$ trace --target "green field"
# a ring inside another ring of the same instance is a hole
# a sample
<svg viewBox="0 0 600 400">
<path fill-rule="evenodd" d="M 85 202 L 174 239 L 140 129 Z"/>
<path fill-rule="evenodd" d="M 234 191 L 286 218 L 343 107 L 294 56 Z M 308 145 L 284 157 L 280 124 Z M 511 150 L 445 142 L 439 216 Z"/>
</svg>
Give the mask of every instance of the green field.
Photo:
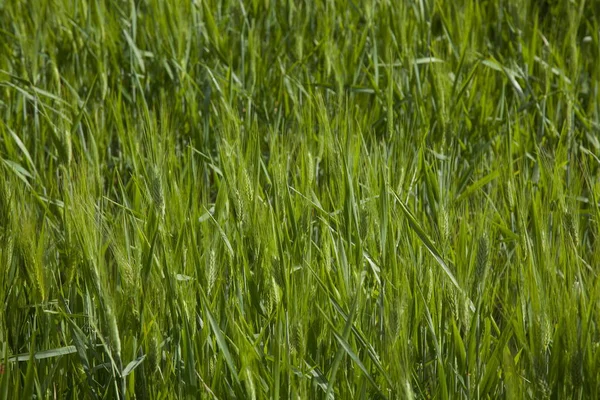
<svg viewBox="0 0 600 400">
<path fill-rule="evenodd" d="M 0 0 L 0 400 L 15 399 L 570 399 L 599 399 L 600 395 L 600 2 L 593 0 L 316 0 Z"/>
</svg>

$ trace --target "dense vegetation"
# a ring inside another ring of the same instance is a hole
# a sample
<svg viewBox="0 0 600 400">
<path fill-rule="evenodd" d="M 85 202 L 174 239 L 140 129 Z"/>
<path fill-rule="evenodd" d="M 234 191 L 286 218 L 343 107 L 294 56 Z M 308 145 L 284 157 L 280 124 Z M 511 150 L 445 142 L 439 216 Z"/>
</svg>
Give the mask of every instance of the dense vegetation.
<svg viewBox="0 0 600 400">
<path fill-rule="evenodd" d="M 285 1 L 253 0 L 51 0 L 0 2 L 0 399 L 252 398 L 454 398 L 600 398 L 600 232 L 600 3 L 559 0 L 438 1 L 352 0 Z"/>
</svg>

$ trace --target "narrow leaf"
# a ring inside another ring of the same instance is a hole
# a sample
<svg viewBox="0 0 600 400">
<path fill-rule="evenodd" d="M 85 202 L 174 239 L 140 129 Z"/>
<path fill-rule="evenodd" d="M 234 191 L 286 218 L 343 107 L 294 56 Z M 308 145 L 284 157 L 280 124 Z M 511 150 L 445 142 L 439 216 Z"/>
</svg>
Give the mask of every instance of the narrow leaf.
<svg viewBox="0 0 600 400">
<path fill-rule="evenodd" d="M 127 376 L 145 360 L 146 355 L 142 355 L 136 359 L 129 362 L 127 366 L 124 369 L 121 374 L 122 378 Z"/>
<path fill-rule="evenodd" d="M 456 279 L 446 263 L 443 259 L 440 253 L 436 248 L 433 242 L 426 233 L 406 206 L 392 190 L 391 192 L 394 196 L 400 205 L 401 208 L 411 227 L 415 232 L 429 251 L 434 257 L 450 280 L 459 290 L 461 289 Z"/>
<path fill-rule="evenodd" d="M 33 359 L 38 360 L 56 357 L 76 353 L 77 351 L 76 346 L 66 346 L 64 347 L 48 350 L 37 352 L 33 354 Z M 27 361 L 31 358 L 29 353 L 21 353 L 23 354 L 16 355 L 9 358 L 8 361 L 13 362 L 18 362 Z"/>
</svg>

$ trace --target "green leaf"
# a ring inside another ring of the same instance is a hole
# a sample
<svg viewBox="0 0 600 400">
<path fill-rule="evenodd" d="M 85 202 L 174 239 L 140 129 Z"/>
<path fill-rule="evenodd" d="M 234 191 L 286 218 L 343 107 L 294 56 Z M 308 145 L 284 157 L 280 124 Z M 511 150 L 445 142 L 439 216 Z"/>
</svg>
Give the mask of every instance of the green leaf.
<svg viewBox="0 0 600 400">
<path fill-rule="evenodd" d="M 393 191 L 391 192 L 398 202 L 404 214 L 408 221 L 410 226 L 420 239 L 425 246 L 434 257 L 454 286 L 455 286 L 462 291 L 462 290 L 450 269 L 435 246 L 434 242 L 430 238 L 414 217 L 407 207 Z"/>
<path fill-rule="evenodd" d="M 38 360 L 56 357 L 72 354 L 77 352 L 76 346 L 66 346 L 64 347 L 56 348 L 54 349 L 37 352 L 33 354 L 33 359 Z M 21 353 L 23 354 L 16 355 L 9 358 L 8 361 L 13 362 L 17 362 L 28 361 L 31 355 L 28 353 Z"/>
<path fill-rule="evenodd" d="M 127 365 L 123 370 L 121 374 L 122 377 L 126 377 L 142 363 L 146 357 L 146 355 L 143 355 L 132 361 L 127 364 Z"/>
<path fill-rule="evenodd" d="M 3 372 L 0 375 L 0 400 L 8 400 L 8 384 L 10 372 L 10 368 L 8 365 L 8 346 L 7 342 L 3 342 L 3 351 L 4 357 L 0 363 L 0 370 Z"/>
<path fill-rule="evenodd" d="M 365 375 L 369 382 L 376 388 L 379 393 L 383 396 L 377 384 L 372 377 L 358 356 L 354 352 L 349 345 L 346 340 L 335 331 L 332 332 L 342 347 L 350 357 L 358 366 Z"/>
<path fill-rule="evenodd" d="M 220 328 L 217 322 L 210 311 L 205 299 L 204 309 L 210 324 L 212 330 L 215 335 L 218 345 L 222 353 L 226 363 L 230 371 L 235 383 L 239 386 L 242 386 L 238 376 L 238 372 L 235 366 L 235 363 L 227 345 L 227 341 Z"/>
<path fill-rule="evenodd" d="M 18 136 L 9 127 L 8 129 L 9 133 L 10 133 L 17 145 L 19 147 L 23 154 L 26 160 L 30 167 L 33 171 L 36 176 L 38 175 L 35 165 L 29 152 L 27 148 Z"/>
<path fill-rule="evenodd" d="M 498 170 L 492 172 L 475 182 L 471 185 L 462 193 L 455 200 L 457 203 L 461 201 L 472 194 L 479 189 L 499 177 L 500 173 Z"/>
<path fill-rule="evenodd" d="M 458 366 L 460 370 L 465 371 L 467 367 L 466 360 L 466 349 L 464 343 L 454 319 L 451 319 L 453 339 L 454 339 L 454 349 L 458 356 Z"/>
</svg>

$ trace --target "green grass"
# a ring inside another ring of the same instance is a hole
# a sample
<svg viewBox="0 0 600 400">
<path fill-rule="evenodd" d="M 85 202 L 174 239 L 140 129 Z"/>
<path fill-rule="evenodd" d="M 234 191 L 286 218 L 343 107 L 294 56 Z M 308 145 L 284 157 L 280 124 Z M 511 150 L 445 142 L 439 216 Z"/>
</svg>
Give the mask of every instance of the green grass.
<svg viewBox="0 0 600 400">
<path fill-rule="evenodd" d="M 41 0 L 34 2 L 0 1 L 0 399 L 169 399 L 173 398 L 306 399 L 489 399 L 600 398 L 600 157 L 600 8 L 596 1 L 352 0 L 286 1 Z"/>
</svg>

